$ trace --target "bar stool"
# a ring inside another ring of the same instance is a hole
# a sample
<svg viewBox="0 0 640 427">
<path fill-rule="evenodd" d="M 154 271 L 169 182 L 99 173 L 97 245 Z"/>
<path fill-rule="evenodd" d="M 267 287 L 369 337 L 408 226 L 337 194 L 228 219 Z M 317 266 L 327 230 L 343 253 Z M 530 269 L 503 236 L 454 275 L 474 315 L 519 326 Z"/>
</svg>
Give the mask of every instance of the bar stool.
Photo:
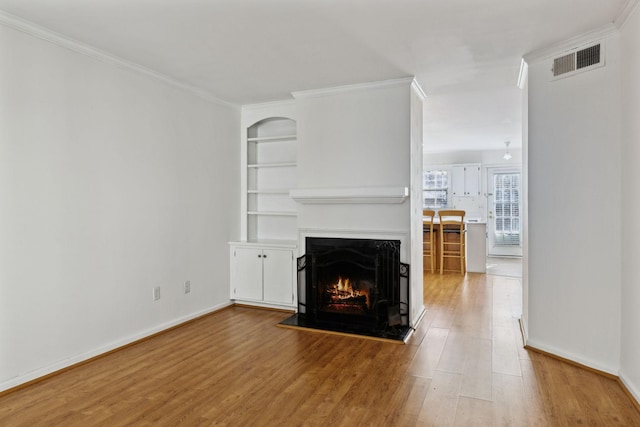
<svg viewBox="0 0 640 427">
<path fill-rule="evenodd" d="M 461 275 L 464 275 L 466 270 L 465 247 L 465 226 L 464 221 L 465 211 L 461 210 L 439 210 L 440 224 L 440 275 L 445 271 L 445 258 L 455 258 L 459 259 L 460 271 Z"/>
<path fill-rule="evenodd" d="M 423 259 L 428 256 L 430 263 L 430 271 L 432 274 L 435 270 L 436 265 L 435 236 L 435 232 L 433 224 L 434 223 L 435 211 L 433 210 L 423 210 Z"/>
</svg>

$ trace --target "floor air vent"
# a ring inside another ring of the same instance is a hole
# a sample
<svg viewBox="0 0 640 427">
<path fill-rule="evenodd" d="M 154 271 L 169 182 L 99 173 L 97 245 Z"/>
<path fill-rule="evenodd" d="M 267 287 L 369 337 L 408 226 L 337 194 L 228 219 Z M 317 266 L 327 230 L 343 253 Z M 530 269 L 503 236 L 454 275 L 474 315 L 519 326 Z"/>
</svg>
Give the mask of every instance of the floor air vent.
<svg viewBox="0 0 640 427">
<path fill-rule="evenodd" d="M 578 72 L 599 67 L 604 65 L 604 61 L 601 53 L 602 51 L 600 43 L 585 48 L 577 49 L 565 55 L 553 59 L 553 66 L 552 70 L 553 78 L 567 77 Z"/>
</svg>

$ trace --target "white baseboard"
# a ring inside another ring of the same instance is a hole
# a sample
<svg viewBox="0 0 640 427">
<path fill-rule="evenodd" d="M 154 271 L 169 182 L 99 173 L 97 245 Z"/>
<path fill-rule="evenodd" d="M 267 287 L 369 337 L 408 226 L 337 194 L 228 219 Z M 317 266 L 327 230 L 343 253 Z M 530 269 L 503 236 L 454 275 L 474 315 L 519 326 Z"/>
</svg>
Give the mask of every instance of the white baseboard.
<svg viewBox="0 0 640 427">
<path fill-rule="evenodd" d="M 230 302 L 237 305 L 253 307 L 270 309 L 277 310 L 289 311 L 293 312 L 297 311 L 297 305 L 293 305 L 270 303 L 249 300 L 235 299 Z"/>
<path fill-rule="evenodd" d="M 528 341 L 528 328 L 525 317 L 521 315 L 520 319 L 521 333 L 523 337 L 523 342 L 526 344 Z"/>
<path fill-rule="evenodd" d="M 637 385 L 635 385 L 630 381 L 629 381 L 624 372 L 624 370 L 621 370 L 618 377 L 620 381 L 624 386 L 627 390 L 633 397 L 636 401 L 636 404 L 640 405 L 640 390 L 639 390 Z"/>
<path fill-rule="evenodd" d="M 222 309 L 233 304 L 230 302 L 226 302 L 161 324 L 133 335 L 126 337 L 103 346 L 54 363 L 0 383 L 0 392 L 13 388 L 72 366 L 83 362 L 150 336 L 199 317 Z"/>
<path fill-rule="evenodd" d="M 419 313 L 416 320 L 414 321 L 410 321 L 410 328 L 411 326 L 414 330 L 417 328 L 424 317 L 426 313 L 426 310 L 424 305 L 422 305 Z"/>
<path fill-rule="evenodd" d="M 541 342 L 528 338 L 526 340 L 526 345 L 533 348 L 570 361 L 589 368 L 608 374 L 615 377 L 618 377 L 619 371 L 617 367 L 606 366 L 598 362 L 558 349 Z"/>
</svg>

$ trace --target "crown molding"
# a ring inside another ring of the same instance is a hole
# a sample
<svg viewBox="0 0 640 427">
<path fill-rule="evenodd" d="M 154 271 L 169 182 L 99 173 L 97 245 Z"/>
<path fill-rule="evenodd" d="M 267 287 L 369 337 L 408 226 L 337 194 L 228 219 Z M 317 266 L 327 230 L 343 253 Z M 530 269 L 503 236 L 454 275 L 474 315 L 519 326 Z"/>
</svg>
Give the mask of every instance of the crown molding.
<svg viewBox="0 0 640 427">
<path fill-rule="evenodd" d="M 28 21 L 0 10 L 0 24 L 46 41 L 56 45 L 84 55 L 108 64 L 128 69 L 142 74 L 195 95 L 210 102 L 231 108 L 238 109 L 237 105 L 218 98 L 208 92 L 141 65 L 121 58 L 112 54 L 40 26 Z"/>
<path fill-rule="evenodd" d="M 547 59 L 560 53 L 571 50 L 583 45 L 597 41 L 615 35 L 619 33 L 618 29 L 612 22 L 596 29 L 546 47 L 538 49 L 523 55 L 523 59 L 529 64 L 542 60 Z"/>
<path fill-rule="evenodd" d="M 364 91 L 373 89 L 377 89 L 389 87 L 393 87 L 408 86 L 413 84 L 414 77 L 405 77 L 403 78 L 393 79 L 375 82 L 362 83 L 335 87 L 303 91 L 292 92 L 292 96 L 297 99 L 306 98 L 310 98 L 328 96 L 357 91 Z"/>
<path fill-rule="evenodd" d="M 288 100 L 272 101 L 260 103 L 250 104 L 246 104 L 241 107 L 242 111 L 249 111 L 266 109 L 270 109 L 282 107 L 291 107 L 295 105 L 295 99 L 290 99 Z"/>
<path fill-rule="evenodd" d="M 618 29 L 622 29 L 628 20 L 631 15 L 640 9 L 639 4 L 640 6 L 640 0 L 628 0 L 621 10 L 620 12 L 614 21 L 614 24 Z"/>
</svg>

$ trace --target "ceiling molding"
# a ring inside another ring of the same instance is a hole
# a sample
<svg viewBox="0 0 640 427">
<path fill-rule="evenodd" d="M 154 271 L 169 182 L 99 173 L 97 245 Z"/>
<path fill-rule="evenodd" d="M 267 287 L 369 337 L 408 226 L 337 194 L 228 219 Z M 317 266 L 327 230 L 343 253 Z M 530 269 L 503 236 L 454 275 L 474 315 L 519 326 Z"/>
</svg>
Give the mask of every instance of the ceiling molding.
<svg viewBox="0 0 640 427">
<path fill-rule="evenodd" d="M 640 0 L 628 0 L 626 4 L 623 7 L 618 15 L 614 21 L 614 25 L 619 29 L 622 29 L 628 20 L 629 17 L 635 12 L 640 9 L 639 4 L 640 6 Z"/>
<path fill-rule="evenodd" d="M 415 77 L 405 77 L 403 78 L 393 79 L 375 82 L 364 83 L 312 90 L 292 92 L 292 96 L 297 99 L 304 98 L 310 98 L 328 96 L 357 91 L 362 91 L 391 87 L 407 86 L 412 85 Z"/>
<path fill-rule="evenodd" d="M 268 102 L 251 104 L 246 104 L 241 107 L 242 111 L 247 111 L 267 109 L 271 109 L 281 107 L 290 107 L 295 104 L 295 100 L 291 99 L 287 100 L 284 100 Z"/>
<path fill-rule="evenodd" d="M 238 106 L 229 102 L 222 100 L 207 92 L 151 69 L 101 50 L 25 20 L 0 10 L 0 24 L 52 43 L 56 45 L 84 55 L 111 65 L 128 69 L 137 72 L 195 95 L 210 102 L 224 106 L 238 109 Z"/>
<path fill-rule="evenodd" d="M 589 43 L 601 40 L 603 39 L 619 33 L 618 29 L 612 22 L 596 29 L 540 49 L 538 49 L 523 55 L 523 59 L 529 64 L 550 58 L 562 52 L 568 51 Z"/>
</svg>

